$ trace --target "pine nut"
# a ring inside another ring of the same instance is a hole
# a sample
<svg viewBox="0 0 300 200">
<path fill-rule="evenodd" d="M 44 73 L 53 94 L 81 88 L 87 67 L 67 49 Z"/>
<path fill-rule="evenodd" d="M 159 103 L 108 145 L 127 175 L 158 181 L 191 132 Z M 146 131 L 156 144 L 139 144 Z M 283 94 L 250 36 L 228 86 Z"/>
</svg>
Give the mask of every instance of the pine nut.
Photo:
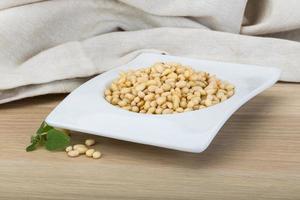
<svg viewBox="0 0 300 200">
<path fill-rule="evenodd" d="M 86 147 L 87 146 L 91 146 L 95 144 L 96 143 L 94 139 L 86 139 L 85 142 Z"/>
<path fill-rule="evenodd" d="M 93 149 L 88 149 L 85 153 L 87 157 L 92 157 L 94 152 L 96 151 Z"/>
<path fill-rule="evenodd" d="M 65 151 L 68 152 L 74 149 L 73 148 L 72 146 L 67 146 L 69 147 L 66 147 Z"/>
<path fill-rule="evenodd" d="M 70 157 L 78 157 L 79 155 L 79 151 L 75 150 L 70 150 L 72 151 L 67 152 L 67 155 Z"/>
<path fill-rule="evenodd" d="M 75 144 L 77 145 L 73 145 L 73 149 L 75 150 L 79 148 L 85 148 L 86 146 L 82 144 Z"/>
<path fill-rule="evenodd" d="M 87 147 L 79 147 L 75 150 L 79 152 L 79 154 L 86 154 L 84 153 L 88 150 Z"/>
<path fill-rule="evenodd" d="M 98 159 L 102 156 L 101 152 L 97 151 L 95 151 L 92 155 L 92 156 L 94 159 Z"/>
</svg>

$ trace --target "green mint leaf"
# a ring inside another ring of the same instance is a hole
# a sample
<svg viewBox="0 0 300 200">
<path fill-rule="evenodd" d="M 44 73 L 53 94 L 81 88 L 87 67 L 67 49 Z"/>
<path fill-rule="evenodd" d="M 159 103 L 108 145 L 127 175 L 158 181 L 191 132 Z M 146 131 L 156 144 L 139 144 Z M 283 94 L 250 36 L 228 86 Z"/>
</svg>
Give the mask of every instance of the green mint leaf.
<svg viewBox="0 0 300 200">
<path fill-rule="evenodd" d="M 47 134 L 47 142 L 46 140 L 45 145 L 46 149 L 51 150 L 49 151 L 62 150 L 69 145 L 70 141 L 70 137 L 64 133 L 60 131 L 55 129 L 51 129 Z"/>
<path fill-rule="evenodd" d="M 42 134 L 44 135 L 40 135 L 40 140 L 39 144 L 42 146 L 45 145 L 45 144 L 47 140 L 47 134 Z"/>
<path fill-rule="evenodd" d="M 32 151 L 36 149 L 36 144 L 29 144 L 31 145 L 27 146 L 26 151 L 28 152 Z"/>
<path fill-rule="evenodd" d="M 35 150 L 39 142 L 39 137 L 35 137 L 30 140 L 32 140 L 31 143 L 26 149 L 27 152 Z"/>
<path fill-rule="evenodd" d="M 37 137 L 37 136 L 32 135 L 31 138 L 30 142 L 33 143 L 34 143 Z"/>
<path fill-rule="evenodd" d="M 26 149 L 27 152 L 35 150 L 40 141 L 40 137 L 37 135 L 35 136 L 31 136 L 31 143 Z"/>
<path fill-rule="evenodd" d="M 39 128 L 33 136 L 31 136 L 31 143 L 26 149 L 26 151 L 32 151 L 36 149 L 38 145 L 43 146 L 45 146 L 48 150 L 52 151 L 57 150 L 63 150 L 70 142 L 70 138 L 67 133 L 68 133 L 68 131 L 63 129 L 55 129 L 54 127 L 50 126 L 45 122 L 43 122 L 40 126 Z"/>
<path fill-rule="evenodd" d="M 48 125 L 48 124 L 45 123 L 47 122 L 43 122 L 40 126 L 36 133 L 37 134 L 39 135 L 45 132 L 47 132 L 52 129 L 55 129 L 53 127 Z"/>
</svg>

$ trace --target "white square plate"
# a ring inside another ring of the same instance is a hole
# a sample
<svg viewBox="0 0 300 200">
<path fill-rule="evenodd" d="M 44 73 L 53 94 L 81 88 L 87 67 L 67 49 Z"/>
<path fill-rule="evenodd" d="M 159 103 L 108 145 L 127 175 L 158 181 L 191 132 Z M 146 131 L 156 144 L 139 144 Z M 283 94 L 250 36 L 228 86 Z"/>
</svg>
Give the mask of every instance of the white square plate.
<svg viewBox="0 0 300 200">
<path fill-rule="evenodd" d="M 83 84 L 64 99 L 50 114 L 46 119 L 47 123 L 53 126 L 113 138 L 167 148 L 190 152 L 201 152 L 206 149 L 219 130 L 233 113 L 242 105 L 250 99 L 267 88 L 272 86 L 278 79 L 280 75 L 280 70 L 275 68 L 210 61 L 155 54 L 142 54 L 127 64 L 104 73 Z M 160 61 L 172 61 L 187 65 L 199 71 L 206 71 L 222 79 L 228 81 L 236 86 L 235 94 L 227 100 L 219 104 L 201 110 L 175 114 L 162 115 L 140 114 L 124 110 L 110 104 L 104 99 L 104 90 L 111 81 L 117 78 L 120 72 L 130 69 L 135 69 L 147 67 L 154 63 Z"/>
</svg>

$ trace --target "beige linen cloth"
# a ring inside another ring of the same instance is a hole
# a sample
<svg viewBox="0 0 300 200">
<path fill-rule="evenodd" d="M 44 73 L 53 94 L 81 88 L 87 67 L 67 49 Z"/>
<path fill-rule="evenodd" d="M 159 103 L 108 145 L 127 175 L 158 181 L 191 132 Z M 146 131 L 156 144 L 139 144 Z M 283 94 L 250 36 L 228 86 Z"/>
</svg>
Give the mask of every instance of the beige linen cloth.
<svg viewBox="0 0 300 200">
<path fill-rule="evenodd" d="M 62 93 L 71 91 L 92 76 L 113 68 L 129 61 L 142 52 L 155 52 L 204 59 L 278 67 L 283 71 L 281 81 L 300 82 L 300 0 L 170 0 L 43 0 L 0 0 L 0 104 L 27 97 L 49 93 Z"/>
</svg>

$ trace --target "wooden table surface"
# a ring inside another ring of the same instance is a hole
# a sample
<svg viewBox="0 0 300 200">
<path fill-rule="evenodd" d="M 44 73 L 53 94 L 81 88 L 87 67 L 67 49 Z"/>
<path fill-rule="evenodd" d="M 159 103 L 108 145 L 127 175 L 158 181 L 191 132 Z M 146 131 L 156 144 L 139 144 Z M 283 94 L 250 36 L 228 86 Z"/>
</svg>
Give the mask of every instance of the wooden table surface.
<svg viewBox="0 0 300 200">
<path fill-rule="evenodd" d="M 89 159 L 83 156 L 78 158 L 68 158 L 64 152 L 49 152 L 43 149 L 28 153 L 24 150 L 32 133 L 36 130 L 40 123 L 55 106 L 63 99 L 64 95 L 49 95 L 22 100 L 6 104 L 0 106 L 0 199 L 36 199 L 40 200 L 49 199 L 126 199 L 130 200 L 137 199 L 207 199 L 290 199 L 295 200 L 300 199 L 300 84 L 279 83 L 253 99 L 234 114 L 221 130 L 207 150 L 200 154 L 187 153 L 100 137 L 76 133 L 72 138 L 74 142 L 81 142 L 88 137 L 94 137 L 100 143 L 95 147 L 103 152 L 103 158 L 99 160 Z"/>
</svg>

